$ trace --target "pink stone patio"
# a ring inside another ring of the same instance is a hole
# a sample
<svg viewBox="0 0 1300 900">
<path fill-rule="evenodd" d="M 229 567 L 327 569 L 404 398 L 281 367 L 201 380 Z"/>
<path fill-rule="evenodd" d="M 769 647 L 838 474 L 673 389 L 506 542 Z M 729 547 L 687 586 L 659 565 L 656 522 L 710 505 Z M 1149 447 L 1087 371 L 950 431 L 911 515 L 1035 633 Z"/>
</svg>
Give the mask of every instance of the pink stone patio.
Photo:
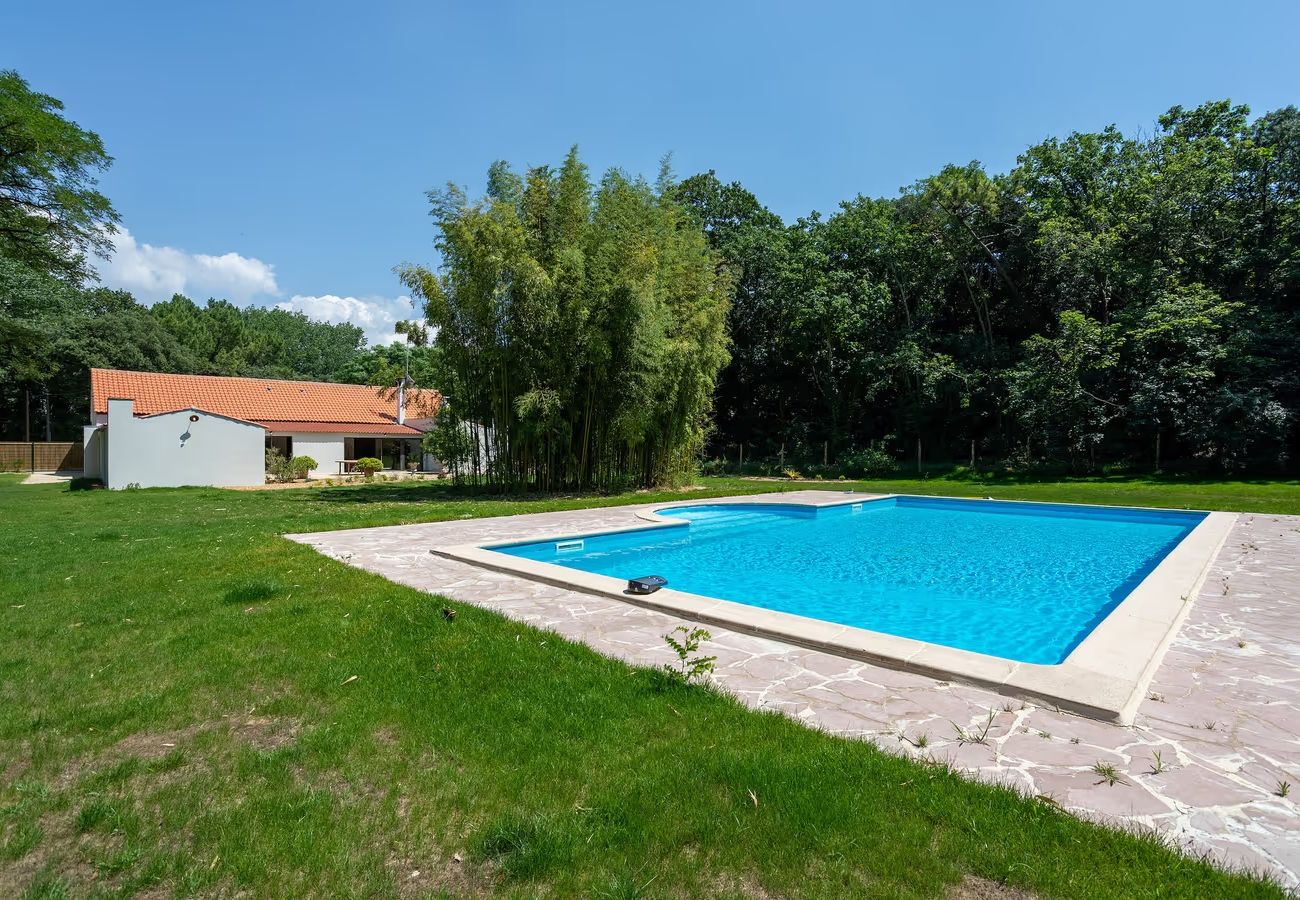
<svg viewBox="0 0 1300 900">
<path fill-rule="evenodd" d="M 1212 566 L 1187 620 L 1163 660 L 1132 728 L 1120 727 L 1021 702 L 984 690 L 879 667 L 715 627 L 708 651 L 718 655 L 715 681 L 751 706 L 775 710 L 839 735 L 872 741 L 885 750 L 948 762 L 983 780 L 1014 784 L 1032 795 L 1047 796 L 1068 810 L 1112 823 L 1159 829 L 1192 853 L 1206 854 L 1219 863 L 1267 871 L 1291 891 L 1300 888 L 1300 628 L 1300 516 L 1242 515 Z M 639 506 L 294 535 L 288 536 L 325 554 L 417 589 L 468 602 L 582 642 L 605 654 L 639 665 L 657 665 L 670 659 L 661 636 L 684 620 L 623 602 L 592 596 L 433 556 L 429 548 L 634 526 Z M 1093 770 L 1106 763 L 1123 775 L 1119 783 L 1107 784 Z M 983 731 L 991 713 L 985 743 L 962 742 L 958 731 Z M 1290 797 L 1277 796 L 1283 781 L 1294 786 Z"/>
</svg>

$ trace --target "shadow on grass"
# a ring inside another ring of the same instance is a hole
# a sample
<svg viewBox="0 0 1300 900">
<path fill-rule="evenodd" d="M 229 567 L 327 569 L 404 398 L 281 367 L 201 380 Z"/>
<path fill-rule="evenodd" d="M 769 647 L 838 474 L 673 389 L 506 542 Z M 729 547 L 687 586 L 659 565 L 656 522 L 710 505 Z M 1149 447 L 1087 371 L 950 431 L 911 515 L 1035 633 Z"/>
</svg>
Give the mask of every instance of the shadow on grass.
<svg viewBox="0 0 1300 900">
<path fill-rule="evenodd" d="M 1300 486 L 1300 480 L 1280 475 L 1271 476 L 1258 474 L 1234 476 L 1221 473 L 1197 472 L 1167 473 L 1073 473 L 1065 471 L 1025 471 L 1005 470 L 983 471 L 958 468 L 939 473 L 929 472 L 923 479 L 941 482 L 1000 485 L 1057 484 L 1091 484 L 1104 485 L 1147 484 L 1155 486 L 1212 486 L 1219 485 Z M 864 481 L 915 480 L 923 477 L 903 472 L 891 475 L 858 479 Z"/>
<path fill-rule="evenodd" d="M 499 502 L 512 504 L 590 498 L 606 498 L 618 495 L 596 491 L 544 492 L 506 492 L 486 486 L 437 482 L 395 483 L 390 482 L 303 490 L 293 499 L 316 502 L 361 503 L 457 502 L 470 501 L 481 503 Z"/>
</svg>

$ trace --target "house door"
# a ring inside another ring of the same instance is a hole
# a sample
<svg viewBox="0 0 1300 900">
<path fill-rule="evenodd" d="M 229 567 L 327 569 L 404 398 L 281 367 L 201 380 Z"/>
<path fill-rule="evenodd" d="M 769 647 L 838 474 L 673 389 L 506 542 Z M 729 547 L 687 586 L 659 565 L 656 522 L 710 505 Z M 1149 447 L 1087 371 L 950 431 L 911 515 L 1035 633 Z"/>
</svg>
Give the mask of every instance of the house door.
<svg viewBox="0 0 1300 900">
<path fill-rule="evenodd" d="M 267 450 L 276 449 L 287 459 L 292 458 L 292 436 L 272 436 L 268 435 L 265 442 L 265 446 Z"/>
<path fill-rule="evenodd" d="M 366 457 L 379 458 L 379 442 L 377 438 L 356 437 L 350 439 L 352 444 L 352 451 L 348 458 L 354 460 Z"/>
</svg>

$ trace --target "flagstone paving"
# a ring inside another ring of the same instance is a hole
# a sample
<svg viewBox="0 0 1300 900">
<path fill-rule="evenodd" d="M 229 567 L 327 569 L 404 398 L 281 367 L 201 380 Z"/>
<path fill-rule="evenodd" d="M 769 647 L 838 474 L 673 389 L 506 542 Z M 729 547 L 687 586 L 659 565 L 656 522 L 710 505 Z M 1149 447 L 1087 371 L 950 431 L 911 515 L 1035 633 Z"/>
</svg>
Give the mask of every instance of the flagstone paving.
<svg viewBox="0 0 1300 900">
<path fill-rule="evenodd" d="M 889 751 L 946 762 L 984 780 L 1011 784 L 1081 815 L 1117 824 L 1157 829 L 1187 849 L 1225 864 L 1269 871 L 1291 891 L 1300 887 L 1300 635 L 1300 516 L 1243 514 L 1223 546 L 1185 623 L 1164 658 L 1132 727 L 1121 727 L 1014 700 L 983 689 L 894 670 L 714 627 L 707 649 L 718 657 L 714 679 L 752 707 L 779 710 L 813 727 L 872 742 Z M 685 620 L 618 601 L 567 590 L 431 555 L 431 547 L 590 531 L 639 523 L 634 506 L 288 536 L 330 556 L 421 590 L 488 608 L 637 665 L 658 665 L 671 659 L 661 636 Z M 1112 783 L 1097 772 L 1108 765 L 1120 776 Z"/>
</svg>

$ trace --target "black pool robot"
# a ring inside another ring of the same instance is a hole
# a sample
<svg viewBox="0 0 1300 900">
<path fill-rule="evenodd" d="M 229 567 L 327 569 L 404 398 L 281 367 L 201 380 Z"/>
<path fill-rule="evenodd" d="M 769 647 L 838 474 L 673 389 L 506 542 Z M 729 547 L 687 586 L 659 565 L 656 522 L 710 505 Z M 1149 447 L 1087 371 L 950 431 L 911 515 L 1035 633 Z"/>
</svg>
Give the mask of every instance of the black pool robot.
<svg viewBox="0 0 1300 900">
<path fill-rule="evenodd" d="M 667 579 L 661 576 L 651 575 L 630 579 L 627 584 L 627 593 L 641 595 L 652 594 L 668 584 Z"/>
</svg>

